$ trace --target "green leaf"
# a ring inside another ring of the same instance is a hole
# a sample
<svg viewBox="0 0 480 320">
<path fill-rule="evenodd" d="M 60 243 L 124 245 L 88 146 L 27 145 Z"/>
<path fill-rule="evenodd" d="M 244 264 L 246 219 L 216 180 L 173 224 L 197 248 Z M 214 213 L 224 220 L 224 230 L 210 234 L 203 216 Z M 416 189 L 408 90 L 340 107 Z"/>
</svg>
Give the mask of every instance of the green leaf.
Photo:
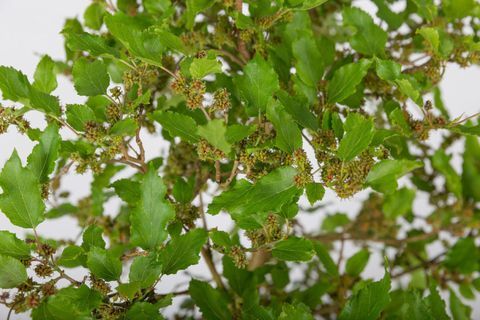
<svg viewBox="0 0 480 320">
<path fill-rule="evenodd" d="M 438 54 L 439 52 L 440 39 L 438 31 L 434 28 L 430 27 L 423 27 L 421 28 L 416 30 L 416 34 L 420 34 L 425 40 L 434 54 Z"/>
<path fill-rule="evenodd" d="M 401 216 L 405 216 L 407 213 L 411 212 L 414 199 L 415 199 L 415 190 L 409 189 L 405 187 L 398 190 L 394 193 L 388 194 L 385 197 L 382 209 L 386 217 L 390 219 L 394 219 Z"/>
<path fill-rule="evenodd" d="M 9 159 L 4 166 L 0 176 L 0 182 L 3 192 L 0 196 L 0 209 L 9 219 L 14 225 L 25 228 L 34 228 L 46 218 L 44 217 L 45 205 L 41 196 L 40 186 L 38 180 L 33 173 L 27 168 L 22 167 L 21 161 L 16 151 L 14 151 Z"/>
<path fill-rule="evenodd" d="M 13 288 L 21 284 L 27 280 L 27 274 L 25 266 L 18 260 L 10 256 L 0 254 L 0 288 Z"/>
<path fill-rule="evenodd" d="M 233 144 L 247 137 L 256 131 L 256 126 L 252 125 L 243 125 L 235 124 L 227 127 L 226 135 L 226 139 L 229 143 Z"/>
<path fill-rule="evenodd" d="M 382 280 L 368 284 L 357 292 L 350 298 L 339 316 L 339 320 L 355 320 L 374 319 L 378 319 L 382 311 L 386 308 L 390 301 L 389 291 L 391 282 L 389 274 L 387 272 Z"/>
<path fill-rule="evenodd" d="M 388 24 L 389 28 L 389 30 L 397 30 L 404 22 L 404 17 L 403 12 L 397 13 L 390 9 L 390 7 L 388 3 L 382 0 L 374 0 L 371 2 L 374 2 L 378 9 L 376 13 L 377 16 Z"/>
<path fill-rule="evenodd" d="M 74 63 L 72 71 L 75 89 L 79 95 L 88 96 L 105 95 L 110 82 L 110 79 L 108 74 L 106 65 L 102 61 L 98 60 L 91 62 L 84 58 L 79 58 Z"/>
<path fill-rule="evenodd" d="M 272 98 L 275 92 L 280 89 L 278 77 L 275 71 L 269 63 L 263 59 L 260 55 L 256 55 L 244 68 L 244 74 L 241 76 L 235 79 L 235 83 L 238 88 L 240 95 L 245 101 L 247 104 L 247 112 L 251 115 L 256 115 L 260 112 L 264 112 L 268 103 Z"/>
<path fill-rule="evenodd" d="M 470 320 L 471 318 L 471 308 L 468 306 L 462 303 L 462 302 L 457 296 L 455 292 L 451 289 L 448 291 L 450 292 L 449 299 L 450 310 L 452 315 L 452 319 L 455 320 Z"/>
<path fill-rule="evenodd" d="M 215 214 L 224 209 L 232 214 L 234 219 L 257 218 L 258 214 L 266 212 L 279 212 L 283 205 L 290 202 L 299 192 L 294 183 L 294 177 L 298 172 L 292 167 L 282 167 L 276 169 L 260 179 L 256 184 L 252 185 L 242 179 L 232 188 L 222 193 L 213 200 L 209 207 L 209 212 Z"/>
<path fill-rule="evenodd" d="M 130 205 L 134 205 L 140 200 L 141 196 L 140 185 L 138 182 L 127 179 L 119 179 L 111 184 L 118 196 L 124 201 Z"/>
<path fill-rule="evenodd" d="M 47 314 L 47 319 L 59 320 L 84 319 L 88 319 L 91 315 L 92 310 L 98 307 L 102 301 L 102 297 L 100 293 L 87 287 L 86 285 L 81 285 L 79 288 L 71 287 L 64 288 L 58 291 L 55 295 L 50 297 L 47 301 L 45 313 Z"/>
<path fill-rule="evenodd" d="M 375 164 L 367 176 L 365 184 L 371 186 L 375 190 L 385 193 L 390 193 L 396 190 L 397 186 L 397 181 L 400 177 L 413 170 L 417 168 L 422 167 L 422 163 L 418 161 L 407 160 L 403 159 L 399 160 L 395 160 L 387 159 L 388 160 L 383 160 Z"/>
<path fill-rule="evenodd" d="M 130 118 L 126 118 L 115 123 L 112 127 L 109 132 L 111 135 L 118 136 L 124 136 L 126 135 L 131 136 L 135 135 L 138 125 L 136 121 L 134 119 Z"/>
<path fill-rule="evenodd" d="M 453 247 L 448 250 L 447 254 L 443 263 L 448 269 L 464 274 L 469 274 L 477 270 L 479 266 L 478 260 L 480 257 L 477 248 L 475 244 L 474 238 L 470 237 L 466 237 L 458 240 Z"/>
<path fill-rule="evenodd" d="M 196 229 L 174 238 L 160 251 L 160 259 L 162 266 L 162 274 L 174 274 L 189 267 L 198 263 L 200 258 L 200 250 L 207 240 L 207 234 L 205 230 L 201 229 Z"/>
<path fill-rule="evenodd" d="M 192 279 L 189 286 L 189 292 L 196 305 L 199 307 L 204 319 L 209 320 L 228 320 L 232 319 L 232 315 L 228 307 L 228 302 L 226 298 L 216 289 L 212 288 L 208 283 Z"/>
<path fill-rule="evenodd" d="M 165 112 L 157 111 L 153 114 L 152 118 L 161 124 L 162 128 L 168 131 L 171 136 L 177 136 L 184 140 L 188 142 L 194 143 L 198 142 L 199 138 L 197 131 L 197 125 L 193 118 L 179 113 L 171 112 Z"/>
<path fill-rule="evenodd" d="M 81 131 L 85 131 L 85 124 L 88 122 L 93 122 L 96 118 L 94 113 L 92 109 L 85 105 L 80 105 L 74 104 L 76 105 L 67 105 L 67 112 L 66 110 L 67 122 L 76 130 Z"/>
<path fill-rule="evenodd" d="M 316 202 L 322 200 L 323 197 L 325 193 L 325 189 L 323 185 L 320 183 L 313 182 L 306 185 L 306 192 L 307 198 L 310 204 L 312 205 Z"/>
<path fill-rule="evenodd" d="M 18 259 L 25 259 L 30 257 L 30 247 L 23 241 L 17 238 L 15 234 L 7 231 L 2 230 L 0 233 L 0 255 L 9 256 Z"/>
<path fill-rule="evenodd" d="M 403 79 L 399 79 L 395 80 L 395 82 L 401 92 L 408 97 L 418 105 L 421 106 L 423 105 L 422 98 L 419 91 L 417 90 L 412 82 L 409 78 L 405 78 Z"/>
<path fill-rule="evenodd" d="M 214 119 L 209 121 L 206 125 L 199 126 L 197 130 L 197 134 L 207 140 L 211 145 L 227 154 L 231 151 L 231 146 L 226 139 L 226 132 L 227 130 L 223 121 L 219 119 Z"/>
<path fill-rule="evenodd" d="M 185 13 L 186 23 L 186 28 L 191 30 L 194 25 L 195 19 L 195 18 L 199 13 L 207 9 L 215 3 L 215 0 L 187 0 L 186 3 L 186 9 Z"/>
<path fill-rule="evenodd" d="M 80 266 L 85 266 L 86 264 L 86 254 L 83 248 L 78 246 L 72 245 L 70 245 L 65 248 L 57 262 L 59 266 L 63 266 L 69 268 L 74 268 Z"/>
<path fill-rule="evenodd" d="M 155 281 L 159 278 L 162 270 L 162 263 L 157 256 L 158 255 L 153 253 L 147 256 L 140 256 L 135 258 L 130 268 L 129 279 L 131 283 L 139 283 L 140 288 L 147 288 L 153 285 Z"/>
<path fill-rule="evenodd" d="M 418 14 L 423 17 L 428 21 L 430 22 L 436 18 L 437 16 L 437 6 L 434 2 L 433 0 L 413 0 L 418 9 Z"/>
<path fill-rule="evenodd" d="M 288 1 L 288 3 L 292 4 L 296 10 L 309 10 L 321 5 L 329 0 L 302 0 L 300 1 Z"/>
<path fill-rule="evenodd" d="M 3 99 L 7 100 L 18 101 L 24 99 L 28 99 L 30 95 L 30 84 L 28 80 L 27 76 L 11 67 L 0 66 L 0 90 L 2 91 Z"/>
<path fill-rule="evenodd" d="M 292 261 L 308 261 L 312 258 L 315 253 L 311 241 L 304 238 L 292 237 L 287 239 L 277 242 L 272 250 L 272 256 L 276 258 L 281 260 Z"/>
<path fill-rule="evenodd" d="M 145 302 L 137 302 L 126 312 L 126 319 L 131 320 L 160 320 L 164 319 L 159 313 L 159 308 L 153 304 Z"/>
<path fill-rule="evenodd" d="M 480 165 L 479 167 L 480 159 L 480 144 L 477 137 L 467 136 L 465 139 L 465 144 L 463 157 L 462 174 L 461 178 L 462 180 L 462 189 L 465 197 L 470 198 L 476 201 L 480 201 Z"/>
<path fill-rule="evenodd" d="M 55 68 L 55 63 L 48 55 L 44 55 L 37 66 L 36 70 L 34 74 L 34 80 L 33 87 L 41 91 L 46 93 L 50 93 L 57 88 L 57 82 Z"/>
<path fill-rule="evenodd" d="M 333 232 L 338 228 L 346 225 L 350 223 L 351 222 L 347 215 L 344 213 L 336 213 L 331 215 L 327 215 L 324 219 L 321 226 L 321 229 L 328 232 Z"/>
<path fill-rule="evenodd" d="M 314 319 L 310 310 L 305 304 L 301 303 L 298 303 L 294 305 L 290 304 L 283 304 L 282 308 L 282 312 L 280 314 L 278 318 L 280 320 L 312 320 Z"/>
<path fill-rule="evenodd" d="M 276 102 L 270 103 L 267 107 L 267 117 L 273 124 L 276 131 L 276 146 L 283 151 L 288 153 L 292 153 L 298 149 L 302 147 L 302 137 L 301 132 L 297 125 L 290 115 L 284 110 L 283 106 Z"/>
<path fill-rule="evenodd" d="M 366 249 L 361 249 L 347 260 L 345 270 L 347 274 L 353 277 L 359 277 L 362 272 L 365 268 L 369 260 L 370 256 L 370 252 Z"/>
<path fill-rule="evenodd" d="M 190 73 L 193 78 L 201 79 L 210 74 L 218 73 L 222 73 L 221 63 L 217 59 L 213 58 L 212 59 L 208 58 L 194 58 L 190 66 Z"/>
<path fill-rule="evenodd" d="M 338 268 L 328 252 L 328 251 L 323 244 L 318 241 L 313 241 L 314 251 L 315 249 L 316 254 L 323 265 L 327 273 L 332 277 L 338 277 L 339 275 Z"/>
<path fill-rule="evenodd" d="M 49 94 L 40 91 L 32 87 L 30 89 L 29 97 L 30 107 L 58 117 L 61 112 L 60 106 L 58 98 Z"/>
<path fill-rule="evenodd" d="M 102 235 L 104 230 L 100 227 L 95 225 L 91 225 L 87 227 L 82 236 L 82 246 L 85 250 L 89 251 L 92 247 L 96 247 L 104 249 L 106 245 Z"/>
<path fill-rule="evenodd" d="M 83 32 L 79 33 L 73 32 L 67 30 L 62 32 L 66 38 L 66 44 L 69 49 L 75 51 L 85 51 L 94 56 L 119 57 L 119 53 L 118 50 L 108 45 L 105 39 L 99 36 Z"/>
<path fill-rule="evenodd" d="M 106 13 L 106 10 L 103 3 L 95 2 L 90 5 L 87 8 L 84 13 L 84 22 L 85 26 L 94 30 L 100 30 L 100 29 L 103 24 L 103 19 Z"/>
<path fill-rule="evenodd" d="M 476 4 L 474 0 L 442 0 L 443 9 L 446 15 L 447 16 L 453 19 L 457 19 L 462 18 L 468 15 L 472 12 L 472 9 L 476 7 Z"/>
<path fill-rule="evenodd" d="M 357 7 L 346 7 L 343 11 L 343 20 L 345 25 L 352 26 L 356 31 L 353 37 L 350 38 L 350 43 L 353 49 L 362 54 L 369 55 L 376 55 L 383 56 L 386 43 L 388 39 L 388 34 L 381 28 L 375 24 L 372 18 L 369 14 Z"/>
<path fill-rule="evenodd" d="M 391 60 L 386 60 L 376 59 L 375 62 L 376 72 L 379 77 L 383 80 L 389 81 L 393 81 L 397 79 L 401 76 L 401 65 Z"/>
<path fill-rule="evenodd" d="M 451 157 L 447 155 L 443 149 L 438 149 L 434 154 L 432 158 L 432 166 L 437 170 L 445 177 L 447 189 L 455 195 L 458 199 L 462 199 L 462 184 L 460 176 L 456 172 L 450 164 L 450 159 Z"/>
<path fill-rule="evenodd" d="M 49 180 L 49 176 L 53 171 L 55 167 L 55 163 L 57 159 L 61 141 L 61 138 L 56 124 L 50 124 L 45 130 L 40 137 L 39 142 L 33 149 L 32 152 L 28 158 L 28 164 L 27 166 L 30 170 L 37 178 L 40 183 L 45 183 Z"/>
<path fill-rule="evenodd" d="M 167 233 L 166 229 L 167 223 L 175 217 L 175 211 L 165 198 L 166 191 L 166 187 L 154 168 L 151 165 L 145 176 L 141 188 L 141 198 L 139 203 L 131 215 L 130 219 L 131 223 L 131 240 L 132 244 L 139 246 L 146 250 L 152 250 L 160 246 L 167 237 Z"/>
<path fill-rule="evenodd" d="M 332 78 L 328 84 L 327 88 L 328 102 L 330 103 L 341 102 L 347 98 L 355 93 L 357 85 L 359 85 L 367 73 L 368 69 L 370 68 L 371 62 L 370 60 L 363 59 L 357 62 L 348 64 L 343 66 L 336 70 Z"/>
<path fill-rule="evenodd" d="M 305 36 L 298 39 L 292 43 L 292 51 L 296 61 L 295 67 L 298 75 L 304 83 L 312 87 L 316 88 L 323 75 L 324 69 L 321 54 L 314 39 L 309 36 Z"/>
<path fill-rule="evenodd" d="M 368 119 L 356 113 L 349 113 L 344 124 L 345 135 L 340 142 L 337 152 L 337 156 L 343 161 L 350 161 L 365 150 L 369 145 L 373 138 L 374 134 L 374 127 L 372 119 Z"/>
<path fill-rule="evenodd" d="M 150 64 L 158 66 L 162 66 L 162 55 L 166 48 L 164 41 L 161 35 L 150 29 L 145 29 L 149 26 L 142 19 L 125 15 L 124 13 L 119 12 L 114 15 L 107 15 L 104 20 L 110 33 L 124 45 L 130 52 L 134 56 Z"/>
<path fill-rule="evenodd" d="M 97 247 L 91 247 L 89 252 L 87 254 L 87 266 L 95 277 L 101 278 L 107 281 L 111 281 L 118 280 L 121 275 L 122 271 L 122 263 L 119 258 L 114 252 Z"/>
<path fill-rule="evenodd" d="M 450 319 L 446 313 L 445 309 L 446 309 L 445 303 L 438 292 L 434 283 L 433 282 L 430 286 L 430 295 L 426 298 L 430 310 L 431 310 L 432 314 L 436 320 L 448 320 Z"/>
<path fill-rule="evenodd" d="M 189 179 L 188 183 L 181 177 L 179 177 L 175 183 L 173 188 L 172 193 L 175 198 L 175 200 L 181 203 L 186 204 L 191 202 L 195 197 L 195 183 L 194 179 Z"/>
</svg>

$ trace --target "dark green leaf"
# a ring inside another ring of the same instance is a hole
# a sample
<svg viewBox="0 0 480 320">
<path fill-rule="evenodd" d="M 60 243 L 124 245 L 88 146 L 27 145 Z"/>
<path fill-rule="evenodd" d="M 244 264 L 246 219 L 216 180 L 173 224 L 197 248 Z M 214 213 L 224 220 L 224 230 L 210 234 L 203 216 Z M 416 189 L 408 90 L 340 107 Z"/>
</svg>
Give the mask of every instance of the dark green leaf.
<svg viewBox="0 0 480 320">
<path fill-rule="evenodd" d="M 30 247 L 23 241 L 17 238 L 15 234 L 7 231 L 2 230 L 0 233 L 0 255 L 10 256 L 17 259 L 25 259 L 30 257 Z"/>
<path fill-rule="evenodd" d="M 40 183 L 44 183 L 48 181 L 50 175 L 53 171 L 55 167 L 55 163 L 57 159 L 60 146 L 61 138 L 59 134 L 57 125 L 51 123 L 45 130 L 40 137 L 39 142 L 33 149 L 32 152 L 28 158 L 28 167 L 32 173 L 34 173 Z"/>
<path fill-rule="evenodd" d="M 0 176 L 0 182 L 3 192 L 0 196 L 0 208 L 14 225 L 25 228 L 34 228 L 45 219 L 44 213 L 45 209 L 45 205 L 42 199 L 39 182 L 34 173 L 27 168 L 22 167 L 21 161 L 16 151 L 14 151 L 9 159 L 4 166 Z"/>
<path fill-rule="evenodd" d="M 93 96 L 106 94 L 106 91 L 109 85 L 110 81 L 106 66 L 102 61 L 98 60 L 91 62 L 84 58 L 80 58 L 74 62 L 72 71 L 75 88 L 79 95 L 88 96 Z"/>
<path fill-rule="evenodd" d="M 112 251 L 103 249 L 98 247 L 91 247 L 89 252 L 87 254 L 87 265 L 90 270 L 95 277 L 101 278 L 105 280 L 110 281 L 118 280 L 121 275 L 122 271 L 122 263 L 118 257 Z"/>
<path fill-rule="evenodd" d="M 189 288 L 189 292 L 196 305 L 199 307 L 204 319 L 209 320 L 228 320 L 232 319 L 232 315 L 228 307 L 228 302 L 226 298 L 216 289 L 212 288 L 208 283 L 199 281 L 194 279 L 190 283 Z"/>
<path fill-rule="evenodd" d="M 144 178 L 141 188 L 141 198 L 138 205 L 130 217 L 131 225 L 131 239 L 132 243 L 147 250 L 156 248 L 161 245 L 167 236 L 166 226 L 168 222 L 174 218 L 175 214 L 174 210 L 170 204 L 165 200 L 166 188 L 162 180 L 154 169 L 151 165 Z"/>
<path fill-rule="evenodd" d="M 386 307 L 390 301 L 389 291 L 390 289 L 390 277 L 388 273 L 386 273 L 383 279 L 379 281 L 370 283 L 368 284 L 357 292 L 350 298 L 339 316 L 339 320 L 353 320 L 374 319 L 378 319 L 381 313 Z"/>
<path fill-rule="evenodd" d="M 278 148 L 288 153 L 292 153 L 298 149 L 302 147 L 302 137 L 301 132 L 297 125 L 292 118 L 284 109 L 279 103 L 270 103 L 267 107 L 267 117 L 273 124 L 276 131 L 276 144 Z"/>
<path fill-rule="evenodd" d="M 337 156 L 344 161 L 350 161 L 366 149 L 372 140 L 374 135 L 374 130 L 373 121 L 362 116 L 356 113 L 350 113 L 347 117 L 344 126 L 345 134 L 340 143 L 337 152 Z"/>
<path fill-rule="evenodd" d="M 357 87 L 365 76 L 371 64 L 370 60 L 363 59 L 355 63 L 351 63 L 343 66 L 336 70 L 332 78 L 328 84 L 327 89 L 328 99 L 328 103 L 341 102 L 347 98 L 355 93 Z"/>
<path fill-rule="evenodd" d="M 312 243 L 308 240 L 303 238 L 291 237 L 285 240 L 282 240 L 276 243 L 272 251 L 272 256 L 281 260 L 292 261 L 309 261 L 313 256 L 315 252 L 314 252 Z"/>
<path fill-rule="evenodd" d="M 235 81 L 241 96 L 245 101 L 250 114 L 255 116 L 259 112 L 264 112 L 268 103 L 272 98 L 273 94 L 280 88 L 277 74 L 268 62 L 264 60 L 261 56 L 257 55 L 244 68 L 244 74 L 236 79 Z"/>
<path fill-rule="evenodd" d="M 199 254 L 202 247 L 205 243 L 207 239 L 207 233 L 202 229 L 195 229 L 183 235 L 173 238 L 160 252 L 160 261 L 162 265 L 162 274 L 174 274 L 189 267 L 198 263 L 200 258 Z"/>
<path fill-rule="evenodd" d="M 27 274 L 25 266 L 18 260 L 10 256 L 0 254 L 0 288 L 13 288 L 19 285 L 27 280 Z"/>
<path fill-rule="evenodd" d="M 55 63 L 48 55 L 44 55 L 37 66 L 36 70 L 34 74 L 34 80 L 33 87 L 41 91 L 46 93 L 50 93 L 57 88 L 57 82 L 55 68 Z"/>
</svg>

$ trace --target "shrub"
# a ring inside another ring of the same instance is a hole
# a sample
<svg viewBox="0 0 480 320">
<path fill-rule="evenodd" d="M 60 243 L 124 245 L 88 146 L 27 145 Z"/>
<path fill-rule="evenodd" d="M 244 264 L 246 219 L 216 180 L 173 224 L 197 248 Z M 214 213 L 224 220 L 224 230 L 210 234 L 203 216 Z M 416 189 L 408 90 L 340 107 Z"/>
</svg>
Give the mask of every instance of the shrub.
<svg viewBox="0 0 480 320">
<path fill-rule="evenodd" d="M 480 289 L 480 253 L 475 242 L 478 233 L 480 189 L 480 127 L 473 116 L 453 118 L 444 106 L 438 85 L 449 62 L 465 67 L 479 63 L 479 29 L 480 5 L 472 0 L 447 0 L 371 1 L 377 8 L 375 17 L 346 0 L 184 0 L 117 0 L 95 0 L 87 7 L 82 24 L 78 19 L 68 19 L 63 30 L 67 58 L 61 62 L 42 56 L 32 80 L 11 67 L 0 67 L 0 89 L 5 101 L 0 110 L 0 133 L 12 126 L 36 144 L 26 161 L 14 151 L 0 173 L 0 209 L 14 225 L 28 230 L 25 241 L 7 231 L 0 231 L 0 287 L 11 289 L 0 296 L 0 302 L 18 314 L 30 310 L 33 319 L 217 319 L 450 319 L 468 319 L 471 312 L 464 299 L 474 299 L 476 289 Z M 38 224 L 64 216 L 74 217 L 82 231 L 79 237 L 54 241 L 37 232 Z M 86 99 L 83 104 L 63 104 L 54 94 L 58 74 L 71 78 L 78 94 Z M 75 202 L 69 195 L 77 186 L 65 185 L 65 175 L 92 173 L 91 194 Z M 188 282 L 166 293 L 162 283 L 167 276 L 179 275 L 200 262 L 205 272 L 188 276 Z M 347 214 L 330 210 L 324 191 L 331 198 L 360 200 L 361 210 Z M 462 174 L 452 167 L 452 145 L 464 142 Z M 43 114 L 47 126 L 33 129 L 24 116 L 32 111 Z M 211 216 L 220 214 L 233 220 L 232 227 L 211 228 Z M 168 142 L 168 152 L 163 153 L 142 143 L 147 140 Z M 363 272 L 369 261 L 383 272 L 371 280 Z M 306 213 L 322 217 L 322 226 L 305 226 Z M 440 148 L 433 148 L 429 134 L 440 130 Z M 104 208 L 109 200 L 121 202 L 114 214 Z M 412 206 L 417 198 L 427 199 L 431 208 Z M 165 313 L 174 300 L 176 306 Z"/>
</svg>

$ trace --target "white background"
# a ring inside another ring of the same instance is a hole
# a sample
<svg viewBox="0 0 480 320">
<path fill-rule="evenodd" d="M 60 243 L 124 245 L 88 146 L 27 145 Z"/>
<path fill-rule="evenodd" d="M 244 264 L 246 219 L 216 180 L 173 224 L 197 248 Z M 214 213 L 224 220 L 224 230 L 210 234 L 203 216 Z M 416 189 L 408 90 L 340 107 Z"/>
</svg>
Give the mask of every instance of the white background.
<svg viewBox="0 0 480 320">
<path fill-rule="evenodd" d="M 31 78 L 33 74 L 40 55 L 48 54 L 55 59 L 62 59 L 64 55 L 62 37 L 60 32 L 66 18 L 77 16 L 81 17 L 83 11 L 91 1 L 85 0 L 0 0 L 0 65 L 12 66 L 22 71 Z M 448 66 L 442 85 L 444 100 L 453 118 L 463 113 L 470 114 L 480 111 L 480 68 L 461 69 L 456 66 Z M 33 145 L 28 139 L 18 134 L 12 128 L 8 133 L 0 136 L 0 168 L 9 156 L 15 146 L 23 160 L 29 154 Z M 65 218 L 42 224 L 39 229 L 41 235 L 54 238 L 74 238 L 79 231 L 71 219 Z M 73 192 L 73 196 L 77 199 L 87 194 L 90 180 L 89 175 L 70 177 L 64 180 L 67 189 Z M 60 96 L 62 104 L 80 102 L 84 100 L 76 96 L 72 86 L 67 79 L 59 77 L 59 88 L 53 93 Z M 335 212 L 336 208 L 350 213 L 355 213 L 358 206 L 357 200 L 365 195 L 361 194 L 348 201 L 338 202 L 331 193 L 327 193 L 327 198 L 335 202 L 327 212 Z M 377 259 L 370 263 L 364 275 L 378 279 L 384 274 Z M 151 155 L 162 151 L 163 144 L 159 141 L 159 136 L 146 138 L 147 150 L 151 150 Z M 162 281 L 159 290 L 166 293 L 179 280 L 171 277 Z M 22 229 L 12 226 L 6 218 L 0 214 L 0 228 L 23 233 Z M 312 230 L 318 227 L 320 219 L 318 213 L 314 216 L 303 216 L 305 220 Z M 205 268 L 202 264 L 188 270 L 199 276 L 208 276 Z M 210 219 L 211 225 L 217 225 L 222 229 L 227 229 L 228 220 L 220 218 L 215 220 Z M 44 123 L 38 115 L 33 115 L 29 117 L 34 127 L 43 127 Z M 15 315 L 11 319 L 29 319 L 29 315 Z M 7 310 L 0 307 L 0 318 L 6 317 Z M 476 301 L 469 301 L 470 305 L 474 306 L 477 312 L 480 307 Z M 428 209 L 421 203 L 416 205 L 417 210 Z M 359 1 L 360 5 L 370 8 L 366 1 Z M 181 276 L 180 282 L 187 280 L 187 276 Z M 349 248 L 347 256 L 355 249 Z"/>
</svg>

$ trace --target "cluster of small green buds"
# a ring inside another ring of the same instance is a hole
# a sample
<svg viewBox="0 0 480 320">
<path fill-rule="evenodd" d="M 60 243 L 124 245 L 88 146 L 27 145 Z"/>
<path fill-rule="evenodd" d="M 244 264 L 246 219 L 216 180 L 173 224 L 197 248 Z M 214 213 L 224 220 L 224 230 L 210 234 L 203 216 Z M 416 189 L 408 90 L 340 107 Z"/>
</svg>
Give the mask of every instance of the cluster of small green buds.
<svg viewBox="0 0 480 320">
<path fill-rule="evenodd" d="M 102 124 L 100 124 L 94 121 L 87 121 L 85 124 L 85 137 L 88 141 L 93 142 L 101 142 L 104 137 L 106 132 L 105 129 Z"/>
<path fill-rule="evenodd" d="M 198 156 L 200 160 L 205 161 L 211 160 L 214 161 L 219 160 L 225 158 L 225 153 L 222 151 L 210 145 L 206 140 L 203 139 L 198 142 L 197 146 L 197 150 Z"/>
<path fill-rule="evenodd" d="M 246 235 L 250 240 L 252 244 L 252 247 L 256 248 L 268 243 L 272 242 L 277 241 L 283 238 L 284 234 L 280 221 L 278 216 L 274 214 L 270 214 L 267 218 L 264 224 L 264 227 L 260 229 L 246 231 Z"/>
<path fill-rule="evenodd" d="M 122 316 L 124 312 L 123 309 L 115 307 L 114 305 L 110 304 L 102 304 L 98 309 L 99 316 L 102 317 L 99 319 L 108 320 L 114 320 L 121 319 Z"/>
<path fill-rule="evenodd" d="M 46 262 L 48 261 L 44 261 L 41 263 L 37 264 L 34 270 L 37 276 L 44 278 L 49 277 L 53 272 L 53 268 Z"/>
<path fill-rule="evenodd" d="M 137 68 L 126 71 L 123 75 L 123 82 L 125 87 L 125 91 L 128 92 L 137 84 L 139 88 L 148 88 L 154 86 L 158 83 L 159 79 L 159 73 L 158 68 L 152 66 L 147 64 L 142 64 Z"/>
<path fill-rule="evenodd" d="M 312 166 L 310 162 L 307 158 L 307 154 L 304 150 L 300 148 L 295 151 L 293 156 L 294 162 L 297 168 L 298 173 L 294 178 L 295 185 L 300 188 L 302 188 L 313 181 L 313 177 L 311 172 L 312 170 Z"/>
<path fill-rule="evenodd" d="M 110 285 L 103 280 L 98 278 L 91 274 L 90 276 L 90 280 L 92 288 L 97 291 L 101 293 L 102 295 L 107 296 L 110 291 L 111 290 Z"/>
<path fill-rule="evenodd" d="M 43 199 L 47 199 L 49 197 L 50 191 L 50 183 L 46 182 L 48 183 L 45 183 L 41 184 L 41 195 Z"/>
<path fill-rule="evenodd" d="M 26 133 L 30 128 L 30 123 L 20 115 L 15 114 L 15 108 L 5 108 L 0 103 L 0 134 L 5 133 L 10 125 L 15 125 L 20 133 Z"/>
<path fill-rule="evenodd" d="M 248 262 L 245 251 L 243 247 L 238 245 L 235 245 L 231 247 L 228 255 L 231 257 L 234 263 L 237 268 L 242 269 L 246 268 L 248 264 Z"/>
<path fill-rule="evenodd" d="M 247 177 L 250 179 L 255 180 L 260 178 L 267 174 L 276 168 L 293 164 L 293 160 L 291 155 L 277 149 L 260 149 L 253 152 L 249 152 L 245 151 L 240 154 L 240 162 L 245 166 L 246 170 Z"/>
<path fill-rule="evenodd" d="M 44 243 L 43 243 L 37 246 L 37 253 L 42 256 L 48 258 L 55 254 L 56 250 L 56 249 L 48 244 Z"/>
<path fill-rule="evenodd" d="M 183 76 L 179 75 L 171 84 L 172 90 L 176 93 L 183 94 L 186 98 L 187 102 L 187 107 L 192 110 L 196 109 L 202 106 L 204 99 L 204 95 L 206 92 L 206 87 L 205 83 L 201 80 L 197 79 L 192 80 L 191 82 L 187 82 Z"/>
<path fill-rule="evenodd" d="M 196 146 L 182 141 L 177 144 L 171 144 L 169 149 L 167 161 L 167 165 L 165 167 L 165 174 L 164 179 L 168 181 L 175 181 L 179 175 L 188 176 L 195 174 L 197 167 L 198 155 Z"/>
<path fill-rule="evenodd" d="M 118 86 L 116 86 L 114 87 L 109 90 L 112 97 L 113 98 L 118 100 L 121 96 L 122 95 L 122 91 L 120 87 Z"/>
<path fill-rule="evenodd" d="M 228 91 L 224 88 L 222 88 L 214 92 L 213 99 L 212 109 L 216 111 L 225 111 L 229 110 L 231 106 L 230 99 L 230 95 Z"/>
<path fill-rule="evenodd" d="M 386 219 L 382 209 L 383 201 L 382 197 L 378 194 L 372 193 L 364 203 L 360 211 L 355 220 L 355 222 L 349 230 L 353 234 L 357 235 L 360 237 L 370 237 L 373 235 L 380 238 L 395 238 L 398 231 L 398 227 L 394 219 Z"/>
<path fill-rule="evenodd" d="M 197 207 L 190 204 L 181 204 L 179 203 L 175 205 L 176 219 L 185 226 L 189 228 L 191 228 L 195 226 L 195 222 L 199 217 L 199 211 Z"/>
<path fill-rule="evenodd" d="M 75 152 L 70 155 L 71 159 L 77 163 L 76 171 L 78 174 L 82 174 L 86 172 L 89 168 L 93 171 L 91 172 L 97 173 L 101 172 L 102 166 L 101 168 L 101 163 L 98 158 L 94 155 L 91 155 L 84 157 L 79 154 L 80 153 Z"/>
<path fill-rule="evenodd" d="M 108 122 L 113 124 L 120 120 L 122 116 L 122 111 L 119 105 L 115 103 L 113 103 L 108 106 L 107 105 L 106 111 L 105 111 Z"/>
<path fill-rule="evenodd" d="M 343 162 L 339 159 L 335 157 L 326 160 L 322 168 L 322 179 L 327 187 L 333 189 L 340 198 L 349 198 L 358 192 L 363 189 L 365 179 L 374 163 L 374 159 L 367 150 L 361 154 L 358 158 L 347 162 Z"/>
</svg>

